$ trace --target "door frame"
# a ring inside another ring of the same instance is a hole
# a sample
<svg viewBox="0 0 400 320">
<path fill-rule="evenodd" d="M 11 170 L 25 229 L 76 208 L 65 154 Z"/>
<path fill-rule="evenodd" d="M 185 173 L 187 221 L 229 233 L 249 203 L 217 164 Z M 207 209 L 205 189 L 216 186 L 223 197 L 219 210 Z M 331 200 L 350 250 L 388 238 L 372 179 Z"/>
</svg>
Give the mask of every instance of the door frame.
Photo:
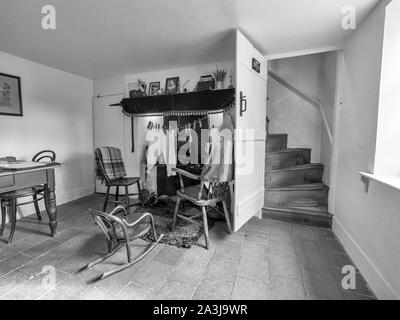
<svg viewBox="0 0 400 320">
<path fill-rule="evenodd" d="M 285 58 L 295 57 L 312 54 L 319 54 L 329 52 L 337 52 L 336 61 L 335 98 L 335 102 L 333 108 L 333 115 L 332 132 L 333 138 L 331 146 L 330 169 L 330 181 L 328 201 L 328 212 L 335 216 L 335 200 L 337 176 L 338 160 L 338 144 L 337 146 L 338 129 L 340 120 L 340 116 L 343 105 L 343 94 L 342 79 L 344 60 L 343 48 L 340 46 L 333 46 L 335 47 L 320 48 L 276 55 L 265 56 L 267 61 Z"/>
<path fill-rule="evenodd" d="M 333 138 L 331 149 L 331 161 L 330 184 L 330 189 L 328 201 L 328 212 L 335 216 L 335 199 L 337 179 L 338 163 L 339 150 L 338 149 L 338 131 L 340 120 L 341 111 L 343 106 L 343 83 L 342 79 L 344 63 L 344 58 L 343 49 L 339 49 L 335 52 L 337 52 L 336 78 L 335 93 L 335 99 L 334 112 L 332 132 Z"/>
</svg>

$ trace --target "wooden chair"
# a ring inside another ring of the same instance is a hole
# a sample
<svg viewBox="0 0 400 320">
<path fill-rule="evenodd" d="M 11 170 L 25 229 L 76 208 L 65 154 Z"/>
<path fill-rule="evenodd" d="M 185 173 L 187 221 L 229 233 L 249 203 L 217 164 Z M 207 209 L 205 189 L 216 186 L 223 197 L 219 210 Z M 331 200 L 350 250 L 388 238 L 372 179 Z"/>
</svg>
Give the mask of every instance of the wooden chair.
<svg viewBox="0 0 400 320">
<path fill-rule="evenodd" d="M 95 260 L 86 265 L 84 269 L 92 267 L 104 261 L 116 253 L 125 244 L 127 257 L 127 263 L 113 270 L 101 274 L 96 280 L 100 280 L 122 271 L 143 259 L 160 241 L 164 235 L 162 234 L 157 238 L 153 216 L 149 213 L 128 216 L 131 221 L 115 216 L 122 212 L 126 217 L 127 213 L 126 209 L 122 206 L 118 206 L 110 213 L 101 212 L 94 209 L 89 209 L 90 215 L 91 213 L 96 223 L 103 232 L 106 238 L 108 246 L 108 253 L 102 257 Z M 141 237 L 150 231 L 152 230 L 155 241 L 151 244 L 140 254 L 133 259 L 132 256 L 129 242 Z"/>
<path fill-rule="evenodd" d="M 16 219 L 17 207 L 33 203 L 35 208 L 36 214 L 39 221 L 41 221 L 41 215 L 39 206 L 38 202 L 44 199 L 44 185 L 38 185 L 36 186 L 22 189 L 8 192 L 0 194 L 0 203 L 2 215 L 2 224 L 0 230 L 0 235 L 2 235 L 4 231 L 5 227 L 5 223 L 7 212 L 8 210 L 10 215 L 11 227 L 10 234 L 7 242 L 11 243 L 14 235 L 16 224 Z M 56 158 L 55 152 L 50 150 L 45 150 L 36 154 L 32 159 L 33 162 L 40 162 L 44 160 L 47 162 L 55 162 Z M 32 197 L 32 200 L 26 201 L 18 204 L 18 199 L 27 197 Z"/>
<path fill-rule="evenodd" d="M 177 192 L 177 201 L 174 213 L 173 226 L 173 230 L 175 230 L 178 217 L 192 223 L 202 225 L 204 229 L 206 248 L 209 249 L 209 235 L 208 230 L 207 207 L 211 206 L 215 206 L 219 203 L 222 203 L 224 215 L 228 229 L 229 235 L 232 232 L 230 220 L 226 202 L 224 197 L 229 190 L 229 186 L 228 182 L 224 182 L 220 183 L 204 181 L 200 175 L 196 175 L 180 169 L 174 168 L 172 170 L 179 174 L 180 186 L 181 187 Z M 201 207 L 202 212 L 200 214 L 193 216 L 186 216 L 179 213 L 179 207 L 182 200 L 186 200 L 199 207 Z M 185 188 L 182 176 L 188 177 L 188 178 L 199 181 L 199 185 L 189 187 Z M 202 223 L 194 220 L 198 218 L 202 218 Z M 205 187 L 206 183 L 209 184 L 208 188 Z"/>
<path fill-rule="evenodd" d="M 104 202 L 103 207 L 103 211 L 105 212 L 107 208 L 108 202 L 113 203 L 117 206 L 120 205 L 124 205 L 128 213 L 130 206 L 136 205 L 130 203 L 129 196 L 139 195 L 141 189 L 140 184 L 140 177 L 124 177 L 116 179 L 110 179 L 106 172 L 102 158 L 101 151 L 97 148 L 95 152 L 97 165 L 100 172 L 102 178 L 107 188 Z M 111 187 L 116 187 L 115 197 L 115 201 L 109 200 L 110 191 Z M 138 193 L 129 193 L 129 186 L 133 185 L 137 184 Z M 119 188 L 121 187 L 125 189 L 125 196 L 119 201 Z"/>
</svg>

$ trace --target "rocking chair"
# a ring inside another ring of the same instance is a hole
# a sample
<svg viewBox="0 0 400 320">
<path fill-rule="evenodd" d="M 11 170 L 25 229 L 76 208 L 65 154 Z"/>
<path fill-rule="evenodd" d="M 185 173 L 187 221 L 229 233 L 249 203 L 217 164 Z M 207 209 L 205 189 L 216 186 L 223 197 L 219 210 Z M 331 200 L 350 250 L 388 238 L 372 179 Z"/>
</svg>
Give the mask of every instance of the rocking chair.
<svg viewBox="0 0 400 320">
<path fill-rule="evenodd" d="M 121 206 L 117 206 L 110 214 L 93 209 L 89 209 L 90 215 L 91 213 L 96 223 L 103 232 L 106 238 L 108 246 L 108 253 L 86 265 L 84 269 L 93 267 L 109 258 L 117 252 L 122 246 L 126 245 L 127 260 L 128 262 L 120 267 L 110 271 L 102 273 L 96 280 L 100 280 L 122 271 L 133 265 L 143 259 L 160 241 L 164 235 L 162 234 L 157 238 L 153 216 L 149 213 L 141 214 L 135 221 L 130 222 L 115 215 L 121 212 L 126 216 L 127 212 L 125 208 Z M 129 246 L 129 242 L 145 235 L 145 234 L 151 230 L 152 230 L 155 241 L 151 244 L 140 254 L 133 259 L 132 258 L 131 250 Z M 136 216 L 132 214 L 128 217 L 130 218 Z M 115 241 L 115 247 L 112 246 Z"/>
<path fill-rule="evenodd" d="M 211 206 L 216 207 L 217 203 L 222 203 L 223 208 L 223 212 L 226 222 L 229 235 L 232 232 L 230 220 L 225 197 L 226 194 L 229 190 L 229 186 L 228 182 L 210 182 L 203 180 L 200 175 L 196 175 L 180 169 L 174 168 L 172 170 L 178 173 L 181 187 L 177 192 L 177 200 L 174 213 L 173 226 L 173 230 L 175 230 L 178 217 L 191 223 L 202 225 L 204 229 L 206 248 L 208 251 L 209 247 L 209 235 L 208 230 L 207 207 Z M 180 204 L 182 200 L 186 200 L 199 207 L 201 207 L 202 212 L 200 214 L 189 217 L 178 213 Z M 182 175 L 191 179 L 200 181 L 200 185 L 193 186 L 185 188 Z M 202 217 L 202 224 L 194 220 L 196 219 Z M 207 189 L 205 186 L 206 183 L 210 183 Z"/>
</svg>

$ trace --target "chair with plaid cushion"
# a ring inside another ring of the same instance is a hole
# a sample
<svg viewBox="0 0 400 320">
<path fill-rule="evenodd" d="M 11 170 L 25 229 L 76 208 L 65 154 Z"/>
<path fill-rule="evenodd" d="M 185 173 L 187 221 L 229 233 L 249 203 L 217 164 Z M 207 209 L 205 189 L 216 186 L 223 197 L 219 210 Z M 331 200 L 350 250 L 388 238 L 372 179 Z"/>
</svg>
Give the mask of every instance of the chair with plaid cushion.
<svg viewBox="0 0 400 320">
<path fill-rule="evenodd" d="M 135 205 L 130 203 L 129 196 L 135 195 L 139 195 L 141 187 L 140 186 L 140 177 L 126 177 L 126 172 L 120 149 L 112 147 L 100 147 L 95 150 L 96 161 L 98 174 L 103 182 L 104 182 L 107 188 L 105 199 L 103 207 L 103 211 L 105 212 L 109 202 L 116 204 L 114 206 L 123 205 L 128 213 L 130 206 Z M 115 201 L 109 201 L 110 189 L 115 186 Z M 138 193 L 129 193 L 129 187 L 135 184 L 137 184 Z M 121 200 L 119 196 L 120 187 L 124 188 L 125 192 L 125 195 Z"/>
</svg>

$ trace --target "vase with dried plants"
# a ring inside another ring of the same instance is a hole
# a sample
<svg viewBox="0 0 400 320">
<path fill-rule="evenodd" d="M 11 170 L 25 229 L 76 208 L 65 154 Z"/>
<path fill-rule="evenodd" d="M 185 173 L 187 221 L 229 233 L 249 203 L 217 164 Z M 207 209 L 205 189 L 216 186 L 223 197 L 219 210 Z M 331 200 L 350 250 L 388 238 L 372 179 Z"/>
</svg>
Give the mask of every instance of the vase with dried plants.
<svg viewBox="0 0 400 320">
<path fill-rule="evenodd" d="M 213 74 L 216 82 L 216 89 L 223 89 L 224 87 L 224 81 L 227 73 L 226 72 L 224 69 L 218 69 L 218 66 L 216 66 L 216 70 Z"/>
</svg>

